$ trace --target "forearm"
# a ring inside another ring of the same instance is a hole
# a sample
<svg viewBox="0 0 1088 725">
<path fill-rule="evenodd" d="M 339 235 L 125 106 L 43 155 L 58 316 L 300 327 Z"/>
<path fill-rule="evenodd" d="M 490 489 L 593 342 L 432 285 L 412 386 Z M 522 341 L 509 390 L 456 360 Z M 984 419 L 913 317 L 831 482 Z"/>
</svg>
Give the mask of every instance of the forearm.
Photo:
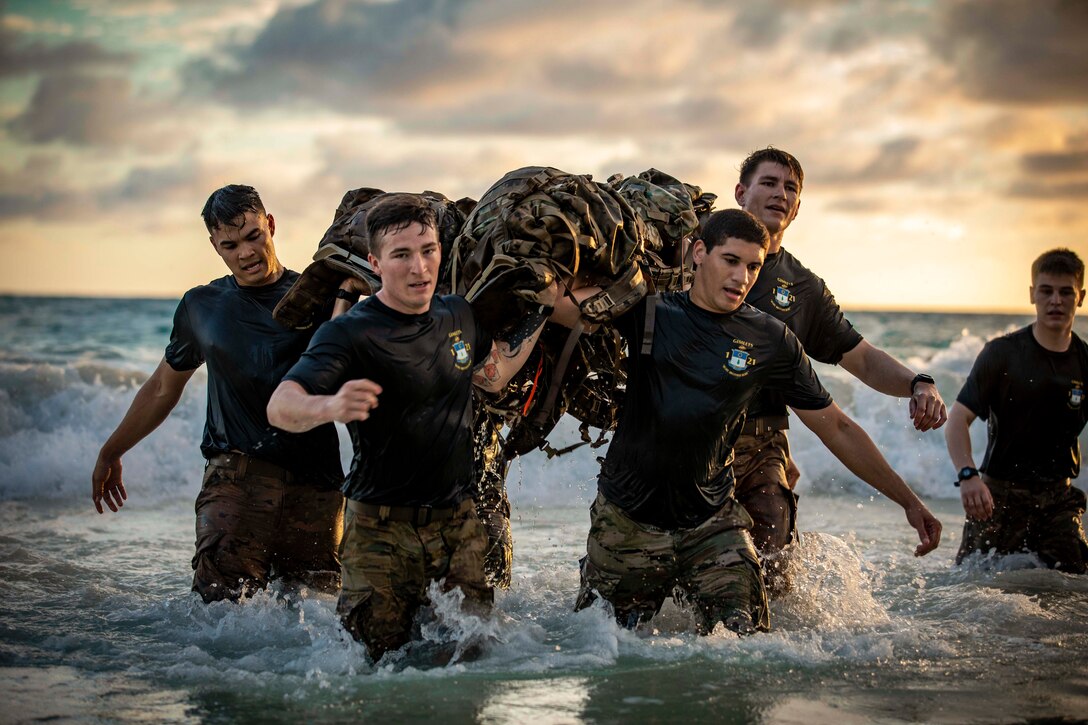
<svg viewBox="0 0 1088 725">
<path fill-rule="evenodd" d="M 332 396 L 316 395 L 309 394 L 300 384 L 293 381 L 282 381 L 269 400 L 267 408 L 267 415 L 270 425 L 289 432 L 298 433 L 307 431 L 333 420 L 329 404 Z"/>
<path fill-rule="evenodd" d="M 866 432 L 834 405 L 819 411 L 794 410 L 795 414 L 817 435 L 828 449 L 855 475 L 876 490 L 906 509 L 921 504 L 920 499 L 891 467 Z"/>
<path fill-rule="evenodd" d="M 844 355 L 840 363 L 841 366 L 868 386 L 884 394 L 899 397 L 912 397 L 911 384 L 915 373 L 890 355 L 863 340 L 853 349 Z"/>
<path fill-rule="evenodd" d="M 523 340 L 507 341 L 495 341 L 485 362 L 477 368 L 472 378 L 475 385 L 488 392 L 499 392 L 521 368 L 534 348 L 546 321 L 542 320 L 536 328 Z"/>
<path fill-rule="evenodd" d="M 950 412 L 948 422 L 945 431 L 945 439 L 950 458 L 955 468 L 959 470 L 966 467 L 977 468 L 974 462 L 969 430 L 970 422 L 966 409 L 961 403 L 956 403 Z"/>
</svg>

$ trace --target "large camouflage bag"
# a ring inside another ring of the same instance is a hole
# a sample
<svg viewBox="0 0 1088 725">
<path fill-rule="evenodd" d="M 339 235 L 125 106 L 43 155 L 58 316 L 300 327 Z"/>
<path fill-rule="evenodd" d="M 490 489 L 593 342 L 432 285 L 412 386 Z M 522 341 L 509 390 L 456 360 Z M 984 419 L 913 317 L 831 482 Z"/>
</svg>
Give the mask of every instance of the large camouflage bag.
<svg viewBox="0 0 1088 725">
<path fill-rule="evenodd" d="M 608 322 L 638 302 L 650 290 L 680 289 L 685 279 L 684 251 L 691 236 L 699 229 L 699 213 L 708 213 L 715 197 L 654 169 L 632 177 L 614 177 L 606 184 L 548 167 L 528 167 L 509 172 L 486 192 L 468 218 L 455 243 L 451 270 L 453 290 L 468 297 L 482 323 L 500 338 L 536 308 L 535 293 L 558 277 L 562 289 L 598 285 L 603 291 L 580 304 L 583 320 L 603 324 L 591 333 L 548 326 L 524 367 L 501 394 L 484 399 L 484 405 L 510 423 L 505 454 L 520 454 L 539 447 L 556 454 L 545 438 L 565 411 L 581 421 L 582 442 L 591 442 L 588 427 L 603 431 L 614 429 L 626 379 L 622 363 L 625 353 L 622 340 Z"/>
<path fill-rule="evenodd" d="M 273 317 L 286 327 L 297 329 L 307 328 L 317 322 L 320 312 L 325 309 L 344 280 L 351 276 L 358 278 L 370 294 L 380 290 L 381 282 L 368 261 L 369 248 L 366 221 L 367 212 L 388 194 L 379 189 L 365 187 L 347 191 L 334 214 L 334 220 L 321 239 L 313 259 L 274 310 Z M 467 197 L 454 202 L 438 192 L 425 191 L 418 195 L 428 201 L 435 211 L 439 240 L 442 250 L 442 264 L 439 271 L 439 292 L 448 292 L 449 259 L 453 243 L 467 214 L 476 203 Z"/>
</svg>

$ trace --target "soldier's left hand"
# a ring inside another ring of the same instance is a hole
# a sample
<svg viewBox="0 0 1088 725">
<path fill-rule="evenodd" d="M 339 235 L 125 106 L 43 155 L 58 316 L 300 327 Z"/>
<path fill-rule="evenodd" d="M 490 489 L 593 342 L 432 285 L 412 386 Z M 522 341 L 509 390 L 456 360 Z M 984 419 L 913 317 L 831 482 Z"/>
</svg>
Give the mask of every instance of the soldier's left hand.
<svg viewBox="0 0 1088 725">
<path fill-rule="evenodd" d="M 909 405 L 909 414 L 916 429 L 922 432 L 939 428 L 947 421 L 947 412 L 945 404 L 934 384 L 919 382 L 915 386 Z"/>
<path fill-rule="evenodd" d="M 917 505 L 907 509 L 906 513 L 908 521 L 918 532 L 920 543 L 914 550 L 915 556 L 923 556 L 933 550 L 939 545 L 942 529 L 940 521 L 919 501 Z"/>
</svg>

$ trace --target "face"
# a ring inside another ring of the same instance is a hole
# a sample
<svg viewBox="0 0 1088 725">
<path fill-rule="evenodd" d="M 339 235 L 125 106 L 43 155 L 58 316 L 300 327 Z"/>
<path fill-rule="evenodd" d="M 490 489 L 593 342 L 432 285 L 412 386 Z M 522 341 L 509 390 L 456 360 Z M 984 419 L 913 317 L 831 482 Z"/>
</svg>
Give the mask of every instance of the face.
<svg viewBox="0 0 1088 725">
<path fill-rule="evenodd" d="M 796 216 L 799 208 L 800 184 L 795 174 L 786 166 L 770 161 L 762 161 L 751 176 L 749 185 L 738 183 L 735 190 L 735 196 L 739 205 L 764 223 L 773 237 L 782 234 Z"/>
<path fill-rule="evenodd" d="M 1071 275 L 1060 275 L 1041 273 L 1036 278 L 1033 285 L 1030 289 L 1032 302 L 1037 309 L 1037 323 L 1047 329 L 1061 332 L 1071 330 L 1077 308 L 1082 305 L 1085 297 L 1085 289 L 1078 289 L 1076 278 Z"/>
<path fill-rule="evenodd" d="M 378 255 L 370 254 L 369 261 L 382 280 L 382 288 L 377 294 L 384 304 L 397 311 L 409 314 L 421 314 L 428 310 L 436 287 L 441 255 L 436 229 L 413 223 L 395 232 L 385 232 L 379 237 Z"/>
<path fill-rule="evenodd" d="M 275 224 L 273 216 L 254 212 L 246 212 L 243 217 L 212 231 L 209 238 L 216 251 L 223 260 L 240 286 L 261 286 L 278 281 L 284 269 L 277 259 L 273 241 Z"/>
<path fill-rule="evenodd" d="M 708 251 L 703 240 L 696 241 L 693 250 L 693 259 L 697 266 L 691 292 L 691 299 L 696 305 L 712 312 L 723 313 L 732 312 L 739 307 L 756 279 L 765 257 L 765 250 L 758 244 L 731 237 Z"/>
</svg>

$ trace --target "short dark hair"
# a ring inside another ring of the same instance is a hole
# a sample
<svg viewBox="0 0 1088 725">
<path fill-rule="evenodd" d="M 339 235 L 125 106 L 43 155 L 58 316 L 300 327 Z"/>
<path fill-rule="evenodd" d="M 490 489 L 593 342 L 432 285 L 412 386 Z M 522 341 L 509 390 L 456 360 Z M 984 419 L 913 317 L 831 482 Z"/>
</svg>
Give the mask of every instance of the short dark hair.
<svg viewBox="0 0 1088 725">
<path fill-rule="evenodd" d="M 1078 289 L 1083 289 L 1085 268 L 1084 263 L 1073 250 L 1065 248 L 1055 248 L 1040 255 L 1032 264 L 1031 273 L 1033 286 L 1039 274 L 1070 275 L 1075 278 Z"/>
<path fill-rule="evenodd" d="M 231 184 L 216 190 L 209 197 L 201 213 L 209 233 L 224 226 L 242 226 L 234 223 L 248 212 L 253 212 L 266 216 L 265 208 L 258 193 L 253 187 L 246 185 Z"/>
<path fill-rule="evenodd" d="M 708 252 L 729 238 L 736 238 L 756 244 L 765 250 L 769 247 L 770 239 L 769 233 L 765 225 L 757 218 L 746 210 L 734 208 L 717 211 L 711 214 L 702 228 L 701 237 Z"/>
<path fill-rule="evenodd" d="M 760 164 L 766 161 L 772 162 L 789 168 L 797 178 L 799 187 L 803 187 L 804 173 L 800 163 L 793 155 L 783 150 L 770 146 L 753 152 L 741 163 L 739 181 L 746 186 L 751 184 L 753 175 Z"/>
<path fill-rule="evenodd" d="M 426 228 L 437 229 L 437 219 L 435 211 L 428 201 L 418 194 L 402 193 L 394 193 L 383 196 L 366 214 L 366 225 L 369 252 L 377 256 L 379 249 L 378 241 L 383 234 L 398 232 L 417 222 Z"/>
</svg>

